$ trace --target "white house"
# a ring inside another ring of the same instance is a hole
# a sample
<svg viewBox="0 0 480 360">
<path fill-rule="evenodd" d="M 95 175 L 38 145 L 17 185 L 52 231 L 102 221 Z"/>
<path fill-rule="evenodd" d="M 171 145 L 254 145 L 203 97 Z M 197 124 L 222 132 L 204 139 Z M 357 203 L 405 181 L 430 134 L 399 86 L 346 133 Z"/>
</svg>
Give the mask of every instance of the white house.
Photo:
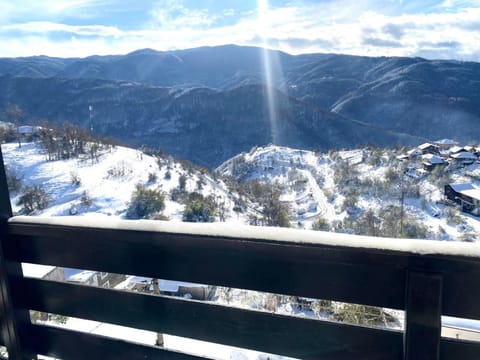
<svg viewBox="0 0 480 360">
<path fill-rule="evenodd" d="M 450 155 L 450 156 L 455 162 L 459 164 L 468 165 L 473 163 L 478 159 L 476 155 L 470 152 L 465 151 L 461 151 L 456 153 Z"/>
</svg>

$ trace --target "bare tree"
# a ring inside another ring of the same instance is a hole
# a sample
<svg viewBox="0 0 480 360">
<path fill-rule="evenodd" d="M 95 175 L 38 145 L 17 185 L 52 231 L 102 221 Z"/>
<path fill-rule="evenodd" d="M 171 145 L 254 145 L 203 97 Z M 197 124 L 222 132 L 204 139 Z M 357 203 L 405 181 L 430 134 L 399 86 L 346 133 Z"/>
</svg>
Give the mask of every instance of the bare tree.
<svg viewBox="0 0 480 360">
<path fill-rule="evenodd" d="M 6 113 L 9 118 L 13 119 L 13 121 L 15 125 L 19 147 L 21 147 L 21 138 L 19 130 L 19 121 L 20 117 L 24 115 L 24 113 L 20 107 L 16 104 L 11 104 L 10 102 L 7 106 Z"/>
</svg>

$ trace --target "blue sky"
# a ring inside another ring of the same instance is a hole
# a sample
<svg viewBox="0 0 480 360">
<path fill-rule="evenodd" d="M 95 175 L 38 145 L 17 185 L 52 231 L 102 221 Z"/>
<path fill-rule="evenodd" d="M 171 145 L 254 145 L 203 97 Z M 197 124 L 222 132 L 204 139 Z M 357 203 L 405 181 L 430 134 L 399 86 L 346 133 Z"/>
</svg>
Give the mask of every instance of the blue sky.
<svg viewBox="0 0 480 360">
<path fill-rule="evenodd" d="M 428 58 L 469 60 L 480 61 L 480 0 L 304 0 L 175 0 L 16 0 L 0 0 L 0 57 L 40 55 L 67 57 L 82 57 L 91 55 L 124 54 L 140 48 L 152 48 L 158 50 L 169 50 L 226 44 L 253 45 L 264 45 L 294 54 L 317 52 L 327 52 L 374 56 L 420 56 Z"/>
</svg>

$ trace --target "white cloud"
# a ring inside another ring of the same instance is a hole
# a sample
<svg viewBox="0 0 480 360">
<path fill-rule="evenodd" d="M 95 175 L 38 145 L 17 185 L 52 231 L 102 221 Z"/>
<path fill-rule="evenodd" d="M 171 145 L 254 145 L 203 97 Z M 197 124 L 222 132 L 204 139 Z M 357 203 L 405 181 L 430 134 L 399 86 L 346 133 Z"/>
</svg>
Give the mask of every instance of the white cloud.
<svg viewBox="0 0 480 360">
<path fill-rule="evenodd" d="M 151 19 L 149 26 L 153 28 L 170 29 L 202 27 L 210 27 L 218 18 L 218 16 L 210 13 L 207 9 L 190 9 L 184 6 L 180 1 L 170 0 L 162 0 L 155 3 L 152 10 L 150 11 Z"/>
<path fill-rule="evenodd" d="M 421 13 L 412 11 L 412 3 L 407 1 L 355 0 L 331 0 L 305 5 L 294 2 L 282 7 L 273 8 L 263 13 L 260 23 L 256 12 L 252 11 L 240 15 L 238 11 L 231 9 L 214 12 L 205 8 L 186 8 L 181 1 L 163 0 L 155 3 L 149 14 L 151 19 L 133 30 L 127 30 L 120 27 L 95 24 L 81 26 L 52 21 L 28 21 L 0 26 L 0 36 L 3 44 L 12 44 L 2 47 L 0 56 L 12 56 L 34 54 L 45 54 L 59 56 L 85 56 L 93 54 L 124 53 L 143 47 L 149 47 L 161 50 L 177 49 L 208 45 L 218 45 L 230 43 L 250 45 L 262 45 L 263 41 L 271 47 L 293 53 L 318 52 L 333 52 L 359 55 L 384 56 L 423 56 L 433 58 L 452 58 L 480 61 L 480 6 L 472 6 L 473 2 L 449 0 L 430 5 L 429 10 Z M 93 0 L 62 1 L 46 0 L 56 6 L 52 12 L 69 11 L 74 8 L 83 9 L 92 5 Z M 230 25 L 219 25 L 224 16 L 239 16 L 237 22 Z M 0 0 L 0 11 L 9 5 L 4 0 Z M 57 32 L 63 33 L 61 39 L 52 35 Z M 8 35 L 15 32 L 21 33 L 14 38 Z"/>
<path fill-rule="evenodd" d="M 110 36 L 119 37 L 124 33 L 116 27 L 99 25 L 91 25 L 77 26 L 57 23 L 49 22 L 27 22 L 27 23 L 8 25 L 0 26 L 0 33 L 6 33 L 14 31 L 30 34 L 45 34 L 59 32 L 69 33 L 82 36 L 93 36 L 106 37 Z"/>
<path fill-rule="evenodd" d="M 7 0 L 0 0 L 0 8 L 3 20 L 4 21 L 27 21 L 53 19 L 60 17 L 74 16 L 78 18 L 81 17 L 90 17 L 95 14 L 89 13 L 89 9 L 107 4 L 108 0 L 44 0 L 40 1 L 36 0 L 19 0 L 15 1 Z"/>
</svg>

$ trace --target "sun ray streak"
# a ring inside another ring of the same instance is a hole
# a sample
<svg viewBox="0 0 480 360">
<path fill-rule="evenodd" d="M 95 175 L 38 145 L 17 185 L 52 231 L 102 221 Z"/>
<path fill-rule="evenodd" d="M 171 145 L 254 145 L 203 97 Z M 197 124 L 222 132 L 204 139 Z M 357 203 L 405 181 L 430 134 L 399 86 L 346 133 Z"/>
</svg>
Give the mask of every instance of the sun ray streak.
<svg viewBox="0 0 480 360">
<path fill-rule="evenodd" d="M 268 49 L 268 43 L 267 38 L 269 27 L 268 13 L 269 9 L 268 0 L 258 0 L 258 27 L 262 41 L 262 56 L 263 68 L 265 76 L 265 85 L 267 100 L 267 108 L 271 132 L 271 142 L 274 144 L 279 144 L 279 125 L 277 101 L 275 93 L 275 83 L 271 53 Z"/>
</svg>

